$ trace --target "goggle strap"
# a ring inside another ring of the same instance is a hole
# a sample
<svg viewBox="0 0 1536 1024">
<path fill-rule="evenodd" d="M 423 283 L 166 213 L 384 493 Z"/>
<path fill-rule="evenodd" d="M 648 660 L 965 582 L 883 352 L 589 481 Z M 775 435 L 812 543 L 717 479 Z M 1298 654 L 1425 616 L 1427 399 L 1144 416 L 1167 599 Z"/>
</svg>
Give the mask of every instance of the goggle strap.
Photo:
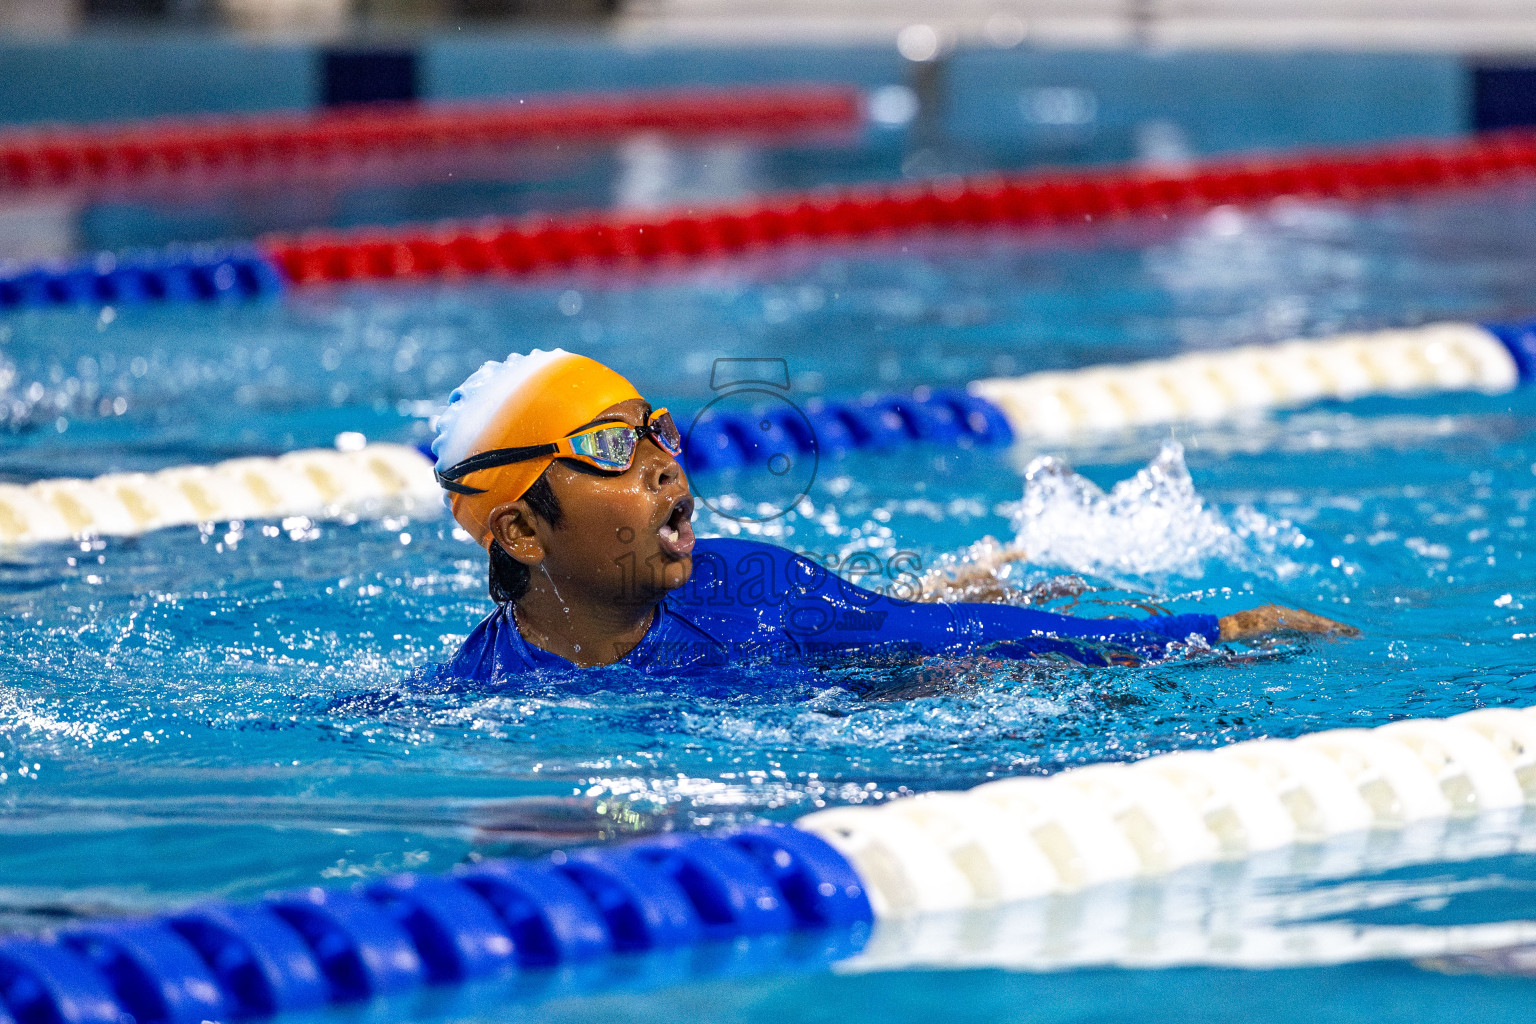
<svg viewBox="0 0 1536 1024">
<path fill-rule="evenodd" d="M 512 464 L 547 455 L 556 454 L 559 450 L 556 444 L 549 444 L 489 450 L 470 457 L 444 470 L 436 471 L 436 478 L 443 489 L 460 494 L 475 494 L 486 493 L 483 489 L 474 488 L 455 482 L 464 476 L 482 470 Z"/>
<path fill-rule="evenodd" d="M 458 483 L 444 477 L 439 471 L 436 475 L 436 480 L 441 488 L 452 493 L 464 495 L 473 495 L 486 493 L 485 489 L 481 489 Z"/>
</svg>

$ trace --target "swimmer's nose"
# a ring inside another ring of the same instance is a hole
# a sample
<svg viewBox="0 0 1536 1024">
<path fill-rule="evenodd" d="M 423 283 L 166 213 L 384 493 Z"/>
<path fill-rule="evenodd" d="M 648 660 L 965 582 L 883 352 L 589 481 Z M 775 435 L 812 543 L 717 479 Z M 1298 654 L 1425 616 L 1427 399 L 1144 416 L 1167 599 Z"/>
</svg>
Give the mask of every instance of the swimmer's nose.
<svg viewBox="0 0 1536 1024">
<path fill-rule="evenodd" d="M 676 485 L 683 477 L 683 470 L 678 460 L 653 443 L 649 443 L 644 446 L 645 452 L 647 478 L 653 489 L 660 490 Z"/>
</svg>

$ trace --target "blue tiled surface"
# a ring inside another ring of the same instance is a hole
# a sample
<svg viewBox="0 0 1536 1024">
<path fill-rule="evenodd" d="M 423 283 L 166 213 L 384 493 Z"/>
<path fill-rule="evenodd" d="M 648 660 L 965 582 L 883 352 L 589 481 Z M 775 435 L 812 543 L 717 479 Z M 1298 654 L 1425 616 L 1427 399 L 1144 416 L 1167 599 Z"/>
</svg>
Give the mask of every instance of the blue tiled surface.
<svg viewBox="0 0 1536 1024">
<path fill-rule="evenodd" d="M 908 67 L 893 46 L 714 47 L 692 46 L 628 46 L 593 38 L 545 36 L 480 37 L 472 38 L 443 37 L 427 40 L 421 48 L 420 80 L 423 97 L 446 99 L 478 98 L 524 92 L 600 89 L 630 89 L 797 81 L 842 82 L 867 87 L 904 82 Z"/>
<path fill-rule="evenodd" d="M 317 51 L 310 45 L 243 42 L 235 39 L 200 36 L 125 36 L 113 35 L 62 40 L 32 41 L 0 38 L 0 124 L 45 121 L 81 122 L 97 120 L 205 113 L 250 112 L 311 107 L 317 99 Z"/>
<path fill-rule="evenodd" d="M 1459 58 L 1439 55 L 1146 53 L 1007 51 L 958 51 L 946 67 L 945 127 L 954 137 L 1005 155 L 1052 149 L 1080 159 L 1117 160 L 1134 156 L 1137 130 L 1155 122 L 1174 126 L 1191 152 L 1201 154 L 1256 148 L 1346 144 L 1403 137 L 1454 135 L 1469 128 L 1470 76 Z"/>
<path fill-rule="evenodd" d="M 1002 152 L 1083 151 L 1100 160 L 1128 156 L 1134 129 L 1151 120 L 1177 124 L 1195 152 L 1216 152 L 1258 146 L 1323 145 L 1415 135 L 1446 135 L 1469 127 L 1471 78 L 1460 58 L 1435 55 L 1149 53 L 963 49 L 951 56 L 941 75 L 944 127 L 956 140 Z M 315 45 L 244 42 L 229 38 L 187 35 L 0 41 L 0 124 L 304 108 L 319 102 L 320 54 Z M 887 46 L 726 47 L 627 45 L 592 36 L 482 35 L 471 38 L 429 37 L 418 45 L 420 95 L 426 99 L 455 100 L 549 91 L 612 90 L 802 81 L 839 82 L 870 88 L 909 81 L 912 67 Z M 1088 117 L 1063 122 L 1040 117 L 1041 90 L 1066 90 L 1089 103 Z"/>
</svg>

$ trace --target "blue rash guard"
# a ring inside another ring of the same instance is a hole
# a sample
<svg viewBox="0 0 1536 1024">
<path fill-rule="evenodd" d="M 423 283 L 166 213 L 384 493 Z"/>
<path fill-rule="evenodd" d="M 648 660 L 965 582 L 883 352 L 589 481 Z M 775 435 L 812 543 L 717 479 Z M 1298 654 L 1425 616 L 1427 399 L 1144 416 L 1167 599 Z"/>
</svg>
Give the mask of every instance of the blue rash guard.
<svg viewBox="0 0 1536 1024">
<path fill-rule="evenodd" d="M 1015 606 L 968 603 L 912 603 L 865 590 L 844 580 L 814 562 L 775 545 L 732 539 L 705 539 L 696 543 L 692 579 L 663 600 L 644 638 L 617 663 L 651 675 L 686 675 L 753 661 L 817 664 L 859 654 L 905 658 L 978 651 L 994 657 L 1026 658 L 1055 653 L 1087 665 L 1108 665 L 1102 651 L 1076 641 L 1089 640 L 1127 648 L 1139 658 L 1160 657 L 1170 643 L 1198 636 L 1213 644 L 1220 638 L 1217 618 L 1202 614 L 1123 619 L 1083 619 Z M 510 681 L 538 670 L 575 670 L 572 662 L 527 643 L 513 621 L 510 606 L 502 605 L 477 626 L 448 665 L 438 667 L 432 676 L 491 683 Z"/>
</svg>

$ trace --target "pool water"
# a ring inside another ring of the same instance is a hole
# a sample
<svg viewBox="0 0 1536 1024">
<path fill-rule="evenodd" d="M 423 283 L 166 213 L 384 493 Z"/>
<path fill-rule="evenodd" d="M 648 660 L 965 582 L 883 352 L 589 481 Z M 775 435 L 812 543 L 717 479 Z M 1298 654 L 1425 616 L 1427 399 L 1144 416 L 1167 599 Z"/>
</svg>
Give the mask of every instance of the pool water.
<svg viewBox="0 0 1536 1024">
<path fill-rule="evenodd" d="M 277 886 L 343 882 L 403 869 L 441 872 L 467 857 L 528 853 L 653 830 L 700 828 L 1179 749 L 1532 702 L 1536 565 L 1522 558 L 1536 527 L 1536 395 L 1361 401 L 1226 425 L 1090 438 L 1053 451 L 915 448 L 900 455 L 824 459 L 806 501 L 765 525 L 700 511 L 701 534 L 753 533 L 828 560 L 867 550 L 878 566 L 933 565 L 986 535 L 1023 538 L 1033 558 L 1011 585 L 1077 593 L 1049 603 L 1083 615 L 1124 614 L 1131 603 L 1222 614 L 1267 601 L 1305 607 L 1360 627 L 1358 641 L 1299 640 L 1183 655 L 1153 667 L 1100 669 L 942 658 L 912 669 L 851 668 L 787 685 L 760 669 L 725 675 L 704 690 L 609 670 L 593 686 L 443 693 L 408 686 L 411 671 L 447 657 L 489 607 L 482 554 L 444 516 L 382 512 L 345 522 L 226 523 L 0 553 L 0 928 L 33 930 L 81 915 L 146 911 L 210 895 L 250 898 Z M 711 400 L 710 369 L 718 356 L 784 358 L 796 402 L 1374 326 L 1530 316 L 1536 191 L 1516 187 L 1365 206 L 1284 201 L 1257 209 L 1049 233 L 993 232 L 784 253 L 692 269 L 421 288 L 347 288 L 248 306 L 22 312 L 0 321 L 1 476 L 9 481 L 147 468 L 330 444 L 339 432 L 418 443 L 446 393 L 485 359 L 556 344 L 612 362 L 651 397 L 689 411 Z M 1411 942 L 1351 957 L 1331 938 L 1265 971 L 1222 961 L 1198 924 L 1172 922 L 1190 954 L 1154 968 L 1112 950 L 1065 959 L 1001 948 L 996 965 L 938 972 L 867 958 L 829 967 L 864 937 L 634 966 L 593 982 L 551 981 L 365 1010 L 384 1019 L 796 1019 L 1126 1020 L 1467 1019 L 1536 1003 L 1516 956 L 1424 961 Z M 1212 913 L 1241 934 L 1342 922 L 1353 936 L 1440 935 L 1475 924 L 1499 946 L 1536 915 L 1536 824 L 1499 822 L 1499 841 L 1377 862 L 1341 876 L 1270 871 Z M 1156 460 L 1168 483 L 1083 515 L 1065 515 L 1060 489 L 1109 488 Z M 756 492 L 762 481 L 714 475 L 693 481 L 712 500 Z M 1083 475 L 1037 473 L 1025 503 L 1025 471 L 1043 453 Z M 1176 887 L 1155 902 L 1171 922 L 1184 897 Z"/>
</svg>

